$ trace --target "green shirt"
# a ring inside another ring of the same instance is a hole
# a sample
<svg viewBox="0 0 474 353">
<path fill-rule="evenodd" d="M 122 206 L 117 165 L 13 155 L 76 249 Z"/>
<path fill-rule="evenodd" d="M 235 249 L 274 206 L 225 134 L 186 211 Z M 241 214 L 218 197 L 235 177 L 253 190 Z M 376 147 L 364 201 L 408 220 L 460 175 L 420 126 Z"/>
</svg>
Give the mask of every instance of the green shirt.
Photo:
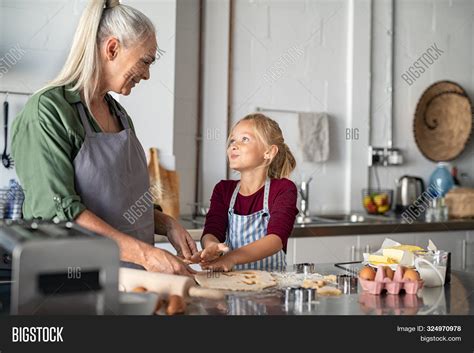
<svg viewBox="0 0 474 353">
<path fill-rule="evenodd" d="M 18 177 L 25 193 L 25 200 L 23 206 L 23 218 L 28 219 L 39 219 L 50 220 L 57 216 L 59 220 L 74 220 L 86 207 L 81 201 L 81 197 L 76 193 L 73 161 L 81 148 L 84 140 L 85 134 L 78 112 L 74 104 L 81 101 L 80 93 L 69 90 L 70 86 L 44 88 L 31 97 L 14 121 L 12 127 L 12 152 Z M 108 94 L 106 98 L 115 117 L 117 109 L 125 113 L 133 130 L 133 125 L 128 115 L 122 106 Z M 101 132 L 100 127 L 86 108 L 89 121 L 96 132 Z"/>
</svg>

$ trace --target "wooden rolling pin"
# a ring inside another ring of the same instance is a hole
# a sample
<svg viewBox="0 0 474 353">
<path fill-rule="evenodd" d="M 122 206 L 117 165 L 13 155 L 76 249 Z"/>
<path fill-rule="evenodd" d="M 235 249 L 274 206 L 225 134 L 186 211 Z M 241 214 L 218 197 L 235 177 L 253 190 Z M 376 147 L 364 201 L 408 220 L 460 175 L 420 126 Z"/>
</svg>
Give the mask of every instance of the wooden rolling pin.
<svg viewBox="0 0 474 353">
<path fill-rule="evenodd" d="M 196 297 L 219 300 L 224 298 L 224 294 L 220 291 L 217 290 L 198 287 L 193 279 L 189 277 L 176 275 L 157 273 L 134 269 L 126 268 L 119 268 L 119 288 L 129 292 L 138 287 L 142 287 L 149 291 L 169 296 L 170 295 L 178 295 L 184 298 L 192 297 Z"/>
</svg>

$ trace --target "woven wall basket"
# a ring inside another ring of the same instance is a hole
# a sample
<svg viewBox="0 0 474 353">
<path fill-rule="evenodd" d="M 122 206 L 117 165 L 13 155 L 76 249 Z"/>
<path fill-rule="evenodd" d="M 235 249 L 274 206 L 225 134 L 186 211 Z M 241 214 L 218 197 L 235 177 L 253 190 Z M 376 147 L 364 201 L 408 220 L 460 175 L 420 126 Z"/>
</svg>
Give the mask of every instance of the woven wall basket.
<svg viewBox="0 0 474 353">
<path fill-rule="evenodd" d="M 418 102 L 415 114 L 413 127 L 416 144 L 423 155 L 427 158 L 433 161 L 447 161 L 452 160 L 459 156 L 465 148 L 470 138 L 473 123 L 472 108 L 470 100 L 463 88 L 454 82 L 446 81 L 441 81 L 435 83 L 426 89 Z"/>
</svg>

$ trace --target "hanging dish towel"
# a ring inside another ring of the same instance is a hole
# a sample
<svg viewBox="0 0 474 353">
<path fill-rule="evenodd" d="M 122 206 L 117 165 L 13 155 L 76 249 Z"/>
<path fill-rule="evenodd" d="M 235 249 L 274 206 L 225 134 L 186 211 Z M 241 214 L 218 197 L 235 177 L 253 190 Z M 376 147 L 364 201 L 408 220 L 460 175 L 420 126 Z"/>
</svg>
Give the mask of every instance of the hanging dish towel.
<svg viewBox="0 0 474 353">
<path fill-rule="evenodd" d="M 300 138 L 300 142 L 303 155 L 303 161 L 308 162 L 323 162 L 327 160 L 329 155 L 329 125 L 327 113 L 305 112 L 300 112 L 298 115 L 298 119 Z"/>
</svg>

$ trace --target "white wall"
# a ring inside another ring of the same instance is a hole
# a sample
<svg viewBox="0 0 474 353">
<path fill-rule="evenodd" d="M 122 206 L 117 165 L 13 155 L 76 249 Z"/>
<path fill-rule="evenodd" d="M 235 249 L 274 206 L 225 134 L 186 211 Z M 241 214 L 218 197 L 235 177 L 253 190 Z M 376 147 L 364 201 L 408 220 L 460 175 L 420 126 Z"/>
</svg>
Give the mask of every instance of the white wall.
<svg viewBox="0 0 474 353">
<path fill-rule="evenodd" d="M 202 161 L 200 198 L 205 204 L 209 200 L 215 184 L 226 177 L 226 159 L 227 109 L 228 105 L 227 96 L 228 79 L 227 74 L 229 35 L 229 0 L 205 0 L 204 36 L 203 60 L 202 65 L 203 69 L 202 86 L 203 93 L 202 112 L 202 140 L 201 161 Z"/>
<path fill-rule="evenodd" d="M 310 186 L 310 208 L 317 213 L 359 207 L 359 190 L 367 184 L 366 150 L 370 137 L 376 146 L 384 146 L 387 139 L 386 123 L 389 116 L 387 84 L 387 65 L 390 52 L 387 43 L 388 0 L 235 0 L 232 103 L 232 120 L 236 121 L 259 106 L 310 111 L 327 111 L 330 115 L 330 161 L 319 164 L 301 163 L 296 120 L 292 114 L 269 114 L 281 123 L 287 140 L 297 157 L 299 165 L 293 176 L 295 181 L 316 171 L 314 182 Z M 474 37 L 471 16 L 474 4 L 471 0 L 396 0 L 395 52 L 394 145 L 403 149 L 407 163 L 400 167 L 379 168 L 382 186 L 394 187 L 393 179 L 405 173 L 418 174 L 427 179 L 435 165 L 421 155 L 414 142 L 412 130 L 413 113 L 418 99 L 425 88 L 436 80 L 449 79 L 459 82 L 473 98 Z M 124 1 L 146 12 L 157 26 L 159 47 L 167 51 L 152 69 L 152 78 L 135 89 L 132 95 L 120 99 L 134 119 L 137 133 L 145 148 L 156 146 L 162 151 L 164 162 L 171 167 L 175 161 L 182 180 L 181 206 L 184 213 L 190 212 L 186 204 L 193 200 L 193 137 L 196 125 L 193 107 L 195 103 L 197 45 L 197 5 L 191 0 Z M 38 89 L 56 74 L 64 61 L 85 0 L 67 1 L 0 0 L 0 58 L 18 43 L 27 53 L 0 80 L 0 89 L 31 91 Z M 225 145 L 227 129 L 227 80 L 228 14 L 229 0 L 205 0 L 205 24 L 203 134 L 201 199 L 208 201 L 214 185 L 226 176 Z M 421 78 L 410 87 L 399 77 L 434 41 L 446 52 Z M 304 52 L 275 81 L 267 82 L 262 77 L 285 52 L 299 44 Z M 474 187 L 474 149 L 472 140 L 467 149 L 456 161 L 461 172 L 468 172 Z M 19 111 L 27 98 L 10 96 L 10 121 Z M 349 127 L 360 128 L 360 138 L 357 142 L 345 140 L 345 129 Z M 0 186 L 15 174 L 0 167 Z M 0 128 L 0 147 L 3 147 L 3 130 Z M 372 111 L 370 136 L 368 109 Z M 372 97 L 368 96 L 369 81 L 372 86 Z"/>
<path fill-rule="evenodd" d="M 175 32 L 176 36 L 175 72 L 174 125 L 174 134 L 173 149 L 176 159 L 176 166 L 180 179 L 180 208 L 181 214 L 190 214 L 193 209 L 189 206 L 194 202 L 196 170 L 196 145 L 198 108 L 199 44 L 199 1 L 177 0 Z"/>
<path fill-rule="evenodd" d="M 395 35 L 394 114 L 394 144 L 405 152 L 406 163 L 399 167 L 379 168 L 382 185 L 393 186 L 393 179 L 407 173 L 422 176 L 427 183 L 436 163 L 427 160 L 419 151 L 414 140 L 412 126 L 414 113 L 418 100 L 426 88 L 434 82 L 447 79 L 459 83 L 468 93 L 472 102 L 474 97 L 473 65 L 474 59 L 473 44 L 474 32 L 472 16 L 474 9 L 474 2 L 470 0 L 441 0 L 437 1 L 415 0 L 397 0 L 395 8 Z M 376 146 L 385 146 L 384 142 L 387 138 L 385 126 L 388 116 L 388 104 L 384 103 L 389 95 L 386 91 L 386 81 L 384 64 L 388 53 L 383 48 L 386 35 L 386 21 L 383 15 L 387 1 L 373 1 L 376 6 L 374 26 L 378 36 L 375 40 L 374 69 L 374 91 L 372 123 L 372 138 Z M 410 86 L 400 76 L 434 43 L 445 52 L 437 59 L 426 72 Z M 459 166 L 459 172 L 466 172 L 470 175 L 469 185 L 474 188 L 474 144 L 472 139 L 465 150 L 452 164 Z"/>
<path fill-rule="evenodd" d="M 137 134 L 147 154 L 150 147 L 157 147 L 160 151 L 160 156 L 167 168 L 174 169 L 175 165 L 173 146 L 174 134 L 172 133 L 174 128 L 175 90 L 175 67 L 176 53 L 175 49 L 176 31 L 176 0 L 145 1 L 135 0 L 125 2 L 137 8 L 147 15 L 155 25 L 157 30 L 157 39 L 159 48 L 164 50 L 165 52 L 150 70 L 150 80 L 143 82 L 133 90 L 129 96 L 121 96 L 120 101 L 133 119 Z"/>
<path fill-rule="evenodd" d="M 64 1 L 50 2 L 1 0 L 0 5 L 0 58 L 4 58 L 7 53 L 18 48 L 25 52 L 13 65 L 7 64 L 8 72 L 2 75 L 0 79 L 0 90 L 7 90 L 27 92 L 33 92 L 40 88 L 57 73 L 68 52 L 70 42 L 81 10 L 79 1 Z M 10 95 L 8 100 L 10 104 L 9 113 L 10 126 L 15 116 L 19 113 L 28 97 Z M 0 187 L 5 186 L 10 178 L 16 178 L 14 170 L 6 170 L 0 165 Z M 3 105 L 0 137 L 1 145 L 3 152 Z M 6 95 L 0 94 L 0 99 L 2 103 Z"/>
<path fill-rule="evenodd" d="M 137 134 L 147 154 L 150 147 L 159 147 L 161 160 L 166 168 L 177 169 L 181 177 L 181 208 L 189 213 L 187 204 L 194 200 L 194 165 L 196 124 L 197 88 L 198 8 L 197 3 L 184 0 L 127 0 L 122 2 L 134 6 L 149 16 L 157 28 L 158 46 L 165 52 L 151 68 L 151 79 L 143 82 L 135 88 L 129 97 L 119 96 L 119 100 L 125 107 L 133 119 Z M 86 1 L 67 1 L 0 0 L 0 58 L 18 45 L 25 53 L 0 79 L 0 90 L 35 92 L 55 76 L 62 66 L 69 51 L 74 32 Z M 10 95 L 10 124 L 26 102 L 27 97 Z M 16 177 L 14 170 L 6 170 L 0 166 L 0 187 L 5 186 L 9 179 Z M 177 26 L 177 4 L 179 4 L 181 23 Z M 0 133 L 0 146 L 3 152 L 3 127 Z M 179 60 L 176 54 L 178 48 L 181 54 Z M 0 95 L 0 99 L 3 104 L 4 95 Z"/>
<path fill-rule="evenodd" d="M 367 148 L 370 141 L 376 146 L 386 147 L 390 96 L 388 91 L 390 54 L 389 35 L 390 1 L 386 0 L 291 0 L 267 0 L 257 1 L 237 0 L 235 4 L 232 100 L 232 120 L 236 121 L 260 106 L 269 108 L 308 111 L 327 111 L 330 116 L 330 160 L 318 164 L 302 163 L 298 142 L 297 120 L 294 114 L 267 113 L 280 123 L 288 143 L 296 155 L 298 166 L 292 177 L 297 182 L 315 171 L 314 180 L 310 187 L 310 209 L 314 212 L 361 210 L 360 189 L 368 185 Z M 378 168 L 382 187 L 395 188 L 394 179 L 406 173 L 422 176 L 427 182 L 435 164 L 422 157 L 414 142 L 412 124 L 416 104 L 424 89 L 436 80 L 447 79 L 459 82 L 473 98 L 473 38 L 472 15 L 474 4 L 471 0 L 396 0 L 394 90 L 394 146 L 403 149 L 406 163 L 399 167 Z M 419 80 L 409 87 L 399 76 L 434 42 L 446 52 Z M 224 149 L 214 141 L 204 140 L 205 158 L 211 159 L 218 169 L 204 170 L 203 180 L 204 200 L 208 201 L 213 185 L 225 176 L 225 169 L 219 164 L 223 159 Z M 300 43 L 305 53 L 286 68 L 280 78 L 268 84 L 263 79 L 264 73 L 290 48 Z M 218 90 L 228 76 L 224 72 L 209 69 L 204 77 L 215 84 L 209 90 L 214 94 L 205 101 L 205 109 L 211 109 L 215 102 L 226 102 L 226 93 Z M 474 175 L 474 149 L 472 140 L 466 150 L 455 162 L 461 172 L 468 172 L 472 182 Z M 219 40 L 210 49 L 212 53 L 221 52 L 220 60 L 226 57 L 228 42 Z M 360 136 L 358 141 L 345 140 L 345 128 L 359 128 Z M 223 36 L 229 23 L 221 23 L 219 27 Z M 226 11 L 227 1 L 220 3 L 220 11 Z M 217 13 L 215 1 L 208 0 L 213 6 L 213 13 Z M 216 119 L 212 123 L 222 125 L 223 118 Z M 213 33 L 206 33 L 207 37 L 217 36 Z M 373 92 L 369 96 L 370 84 Z"/>
</svg>

